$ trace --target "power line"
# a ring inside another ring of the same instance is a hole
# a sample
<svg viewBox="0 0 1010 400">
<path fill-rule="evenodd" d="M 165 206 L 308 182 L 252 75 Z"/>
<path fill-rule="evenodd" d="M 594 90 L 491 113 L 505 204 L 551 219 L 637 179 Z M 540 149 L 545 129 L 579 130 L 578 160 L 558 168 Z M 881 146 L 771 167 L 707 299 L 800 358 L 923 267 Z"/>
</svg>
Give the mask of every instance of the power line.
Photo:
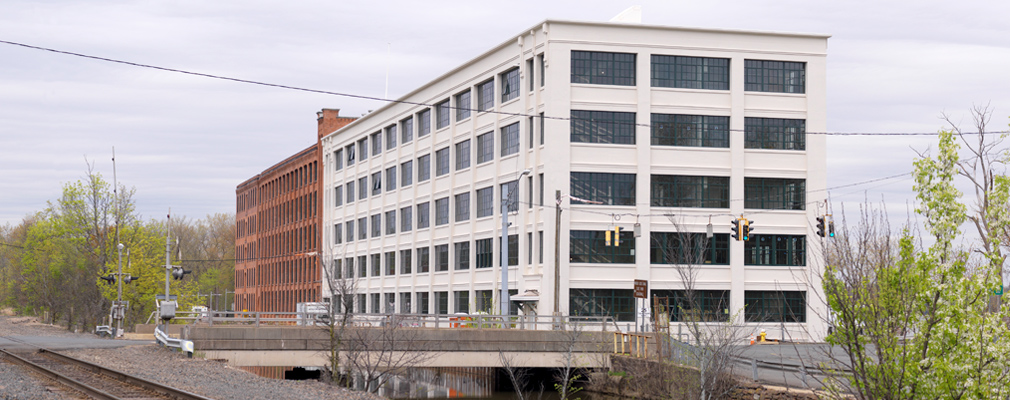
<svg viewBox="0 0 1010 400">
<path fill-rule="evenodd" d="M 393 99 L 324 90 L 299 87 L 238 78 L 153 65 L 85 54 L 3 40 L 0 43 L 37 50 L 137 67 L 184 74 L 208 78 L 297 91 L 338 96 L 366 100 L 430 107 L 435 107 L 437 103 L 427 103 Z M 806 135 L 845 136 L 935 136 L 938 132 L 819 132 L 805 131 Z M 529 117 L 562 121 L 593 120 L 567 117 L 558 117 L 539 114 L 530 114 L 519 112 L 508 112 L 493 110 L 481 110 L 467 107 L 449 106 L 449 110 L 468 110 L 472 112 L 497 114 L 508 116 Z M 1006 134 L 1010 131 L 987 131 L 983 132 L 966 132 L 962 135 L 975 135 L 980 134 L 987 135 Z M 652 124 L 626 122 L 622 121 L 607 121 L 619 125 L 632 125 L 640 127 L 652 127 Z M 727 129 L 728 132 L 747 132 L 743 129 Z"/>
</svg>

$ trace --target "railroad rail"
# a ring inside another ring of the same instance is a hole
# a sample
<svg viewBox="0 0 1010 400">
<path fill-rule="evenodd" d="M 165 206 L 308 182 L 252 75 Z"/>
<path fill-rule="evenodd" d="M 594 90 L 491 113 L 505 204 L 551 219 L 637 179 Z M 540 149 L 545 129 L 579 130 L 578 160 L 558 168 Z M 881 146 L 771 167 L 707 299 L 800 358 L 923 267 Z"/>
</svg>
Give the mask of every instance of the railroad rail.
<svg viewBox="0 0 1010 400">
<path fill-rule="evenodd" d="M 14 352 L 0 348 L 0 358 L 25 366 L 34 371 L 95 399 L 144 399 L 148 398 L 190 400 L 210 400 L 205 397 L 161 384 L 61 354 L 47 349 L 39 348 Z M 5 338 L 11 340 L 26 343 L 12 338 Z"/>
</svg>

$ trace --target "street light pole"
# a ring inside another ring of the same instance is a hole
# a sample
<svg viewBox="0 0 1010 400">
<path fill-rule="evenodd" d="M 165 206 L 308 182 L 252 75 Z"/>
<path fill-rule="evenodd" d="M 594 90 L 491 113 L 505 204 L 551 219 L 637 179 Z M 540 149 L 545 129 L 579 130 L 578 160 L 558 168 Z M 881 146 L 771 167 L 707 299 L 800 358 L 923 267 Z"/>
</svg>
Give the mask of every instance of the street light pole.
<svg viewBox="0 0 1010 400">
<path fill-rule="evenodd" d="M 501 253 L 499 259 L 499 265 L 501 270 L 500 301 L 500 311 L 502 315 L 508 315 L 510 307 L 509 297 L 508 293 L 509 289 L 508 256 L 509 251 L 508 238 L 508 229 L 509 225 L 508 218 L 508 209 L 509 201 L 513 193 L 513 189 L 506 183 L 507 190 L 503 191 L 502 196 L 502 206 L 501 210 L 502 218 L 501 243 Z M 525 169 L 517 179 L 515 187 L 519 188 L 519 181 L 522 177 L 531 173 L 531 170 Z"/>
</svg>

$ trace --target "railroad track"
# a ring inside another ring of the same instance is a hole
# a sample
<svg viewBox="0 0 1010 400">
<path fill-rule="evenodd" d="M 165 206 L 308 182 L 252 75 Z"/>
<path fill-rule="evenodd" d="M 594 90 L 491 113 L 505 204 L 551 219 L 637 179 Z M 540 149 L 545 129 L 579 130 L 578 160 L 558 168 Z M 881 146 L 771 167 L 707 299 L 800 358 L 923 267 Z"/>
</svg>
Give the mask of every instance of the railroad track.
<svg viewBox="0 0 1010 400">
<path fill-rule="evenodd" d="M 0 349 L 0 357 L 10 362 L 22 365 L 87 396 L 96 399 L 151 399 L 208 400 L 208 398 L 177 389 L 71 357 L 46 349 L 38 348 L 18 351 Z M 9 338 L 4 339 L 27 343 Z"/>
</svg>

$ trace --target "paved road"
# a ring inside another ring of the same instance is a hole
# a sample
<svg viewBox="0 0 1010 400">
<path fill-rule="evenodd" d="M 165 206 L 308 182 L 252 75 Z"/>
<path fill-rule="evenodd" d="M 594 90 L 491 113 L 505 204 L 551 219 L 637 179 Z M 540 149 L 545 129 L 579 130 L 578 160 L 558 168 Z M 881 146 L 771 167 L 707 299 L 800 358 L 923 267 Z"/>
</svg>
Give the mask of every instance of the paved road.
<svg viewBox="0 0 1010 400">
<path fill-rule="evenodd" d="M 740 358 L 759 360 L 758 381 L 765 383 L 800 388 L 823 388 L 825 376 L 812 369 L 817 368 L 844 368 L 844 365 L 834 360 L 846 360 L 845 353 L 839 348 L 825 344 L 803 343 L 786 343 L 784 344 L 769 344 L 745 346 L 739 353 Z M 793 368 L 778 368 L 763 363 L 783 364 L 793 366 L 804 365 L 810 372 L 805 381 L 802 373 L 794 371 Z M 753 372 L 751 365 L 739 364 L 734 371 L 739 375 L 752 378 Z"/>
</svg>

